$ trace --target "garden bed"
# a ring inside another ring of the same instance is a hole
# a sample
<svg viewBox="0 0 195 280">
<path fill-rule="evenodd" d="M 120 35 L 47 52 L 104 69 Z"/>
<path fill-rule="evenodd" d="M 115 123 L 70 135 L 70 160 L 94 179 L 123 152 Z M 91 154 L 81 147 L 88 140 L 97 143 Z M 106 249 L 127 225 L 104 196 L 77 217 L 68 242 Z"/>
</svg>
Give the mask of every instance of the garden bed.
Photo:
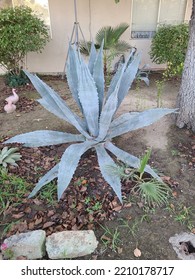
<svg viewBox="0 0 195 280">
<path fill-rule="evenodd" d="M 6 237 L 17 232 L 23 232 L 36 229 L 45 229 L 48 235 L 54 232 L 65 230 L 93 229 L 99 241 L 98 249 L 94 254 L 85 258 L 100 259 L 135 259 L 134 250 L 138 245 L 142 253 L 140 259 L 178 259 L 169 242 L 169 237 L 184 230 L 195 232 L 195 222 L 194 208 L 195 196 L 195 136 L 187 130 L 180 130 L 175 127 L 173 117 L 168 116 L 154 125 L 114 139 L 118 146 L 140 158 L 148 147 L 152 147 L 152 152 L 150 164 L 159 171 L 161 175 L 171 188 L 172 194 L 167 204 L 158 209 L 150 208 L 138 197 L 132 194 L 133 182 L 123 182 L 122 192 L 124 202 L 122 206 L 111 189 L 102 177 L 97 162 L 96 156 L 93 151 L 85 153 L 82 157 L 75 174 L 68 188 L 60 202 L 57 202 L 56 185 L 55 181 L 44 188 L 39 195 L 32 199 L 27 199 L 28 195 L 39 178 L 55 165 L 60 158 L 67 145 L 61 145 L 38 148 L 25 148 L 18 144 L 22 159 L 18 163 L 18 167 L 8 167 L 8 174 L 0 174 L 1 194 L 4 200 L 1 213 L 0 226 L 1 241 Z M 0 99 L 0 142 L 0 148 L 4 147 L 2 142 L 10 137 L 22 133 L 42 129 L 49 129 L 70 132 L 76 132 L 72 127 L 61 121 L 41 107 L 36 101 L 39 96 L 31 86 L 19 89 L 18 93 L 20 97 L 16 112 L 7 115 L 2 109 L 4 105 L 4 99 L 10 95 L 11 90 L 5 87 L 1 76 L 0 81 L 1 94 Z M 160 74 L 152 74 L 149 88 L 143 84 L 135 85 L 119 110 L 124 112 L 133 111 L 140 111 L 150 108 L 155 108 L 157 104 L 157 90 L 155 80 L 160 78 Z M 163 107 L 174 108 L 180 80 L 173 80 L 166 82 L 160 97 Z M 45 81 L 53 87 L 66 101 L 73 110 L 77 111 L 68 89 L 66 82 L 59 77 L 42 77 Z"/>
</svg>

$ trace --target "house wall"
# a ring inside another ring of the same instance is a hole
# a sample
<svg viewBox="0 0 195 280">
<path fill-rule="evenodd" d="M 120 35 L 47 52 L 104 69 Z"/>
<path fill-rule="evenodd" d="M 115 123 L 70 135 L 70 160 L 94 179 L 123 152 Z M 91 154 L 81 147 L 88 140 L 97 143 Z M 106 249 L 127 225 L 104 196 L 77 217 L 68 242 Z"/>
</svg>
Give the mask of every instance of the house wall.
<svg viewBox="0 0 195 280">
<path fill-rule="evenodd" d="M 41 54 L 33 53 L 29 53 L 26 58 L 26 68 L 30 71 L 44 73 L 62 73 L 63 71 L 66 59 L 69 39 L 70 39 L 74 24 L 74 0 L 49 0 L 51 22 L 52 38 Z M 124 22 L 131 23 L 131 10 L 132 0 L 121 0 L 119 4 L 115 4 L 114 0 L 77 0 L 78 10 L 78 20 L 82 31 L 86 40 L 91 39 L 102 26 L 109 25 L 114 26 Z M 150 49 L 151 39 L 142 39 L 134 40 L 130 39 L 130 28 L 123 35 L 122 39 L 128 41 L 131 45 L 136 47 L 138 51 L 142 51 L 142 64 L 149 64 L 151 68 L 159 68 L 159 65 L 153 64 L 150 59 L 148 53 Z M 190 20 L 192 0 L 188 0 L 188 6 L 185 20 Z M 81 33 L 79 32 L 80 39 L 82 39 Z"/>
</svg>

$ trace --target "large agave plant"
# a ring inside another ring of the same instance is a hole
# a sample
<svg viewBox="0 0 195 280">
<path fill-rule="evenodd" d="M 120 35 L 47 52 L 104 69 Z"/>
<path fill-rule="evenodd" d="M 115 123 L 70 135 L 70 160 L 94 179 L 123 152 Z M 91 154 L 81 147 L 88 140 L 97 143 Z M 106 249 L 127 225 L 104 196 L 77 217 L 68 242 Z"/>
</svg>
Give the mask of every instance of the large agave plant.
<svg viewBox="0 0 195 280">
<path fill-rule="evenodd" d="M 83 117 L 81 118 L 70 109 L 62 98 L 51 88 L 35 75 L 25 72 L 42 98 L 38 100 L 40 104 L 55 115 L 73 125 L 78 130 L 80 134 L 72 134 L 63 132 L 44 130 L 27 133 L 16 136 L 6 141 L 6 143 L 12 143 L 16 142 L 23 143 L 27 147 L 36 147 L 66 143 L 72 142 L 76 142 L 67 148 L 62 156 L 61 161 L 57 164 L 46 174 L 41 178 L 31 193 L 30 197 L 34 196 L 41 188 L 55 178 L 58 178 L 58 198 L 59 200 L 68 186 L 72 178 L 81 157 L 87 150 L 94 148 L 96 152 L 100 168 L 102 175 L 112 188 L 122 203 L 121 187 L 120 176 L 109 172 L 108 166 L 116 166 L 114 161 L 108 152 L 109 151 L 120 160 L 132 167 L 137 168 L 140 166 L 140 160 L 136 157 L 116 147 L 112 142 L 112 138 L 137 129 L 150 125 L 162 117 L 175 111 L 172 109 L 150 109 L 146 111 L 138 113 L 125 113 L 116 118 L 115 114 L 120 105 L 127 93 L 137 73 L 140 60 L 140 55 L 134 56 L 130 55 L 126 63 L 122 66 L 118 70 L 112 80 L 106 95 L 104 93 L 103 54 L 103 43 L 98 53 L 92 44 L 88 65 L 84 61 L 74 47 L 70 47 L 69 56 L 66 72 L 69 86 L 71 93 L 82 113 Z M 157 174 L 146 164 L 145 171 L 150 174 L 156 179 L 160 180 Z"/>
</svg>

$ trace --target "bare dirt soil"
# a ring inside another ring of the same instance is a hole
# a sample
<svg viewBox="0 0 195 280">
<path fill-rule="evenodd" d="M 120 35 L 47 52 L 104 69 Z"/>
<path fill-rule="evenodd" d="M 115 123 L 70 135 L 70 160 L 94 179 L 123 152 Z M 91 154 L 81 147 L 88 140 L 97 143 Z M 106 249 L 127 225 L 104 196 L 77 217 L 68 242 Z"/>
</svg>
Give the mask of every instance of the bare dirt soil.
<svg viewBox="0 0 195 280">
<path fill-rule="evenodd" d="M 147 148 L 152 148 L 150 163 L 161 175 L 172 189 L 172 194 L 167 204 L 159 208 L 150 208 L 138 198 L 130 194 L 131 186 L 123 184 L 124 205 L 122 207 L 102 178 L 93 152 L 86 153 L 82 158 L 73 180 L 64 196 L 64 202 L 49 205 L 39 197 L 34 200 L 29 200 L 24 196 L 23 202 L 16 207 L 9 206 L 0 217 L 0 239 L 15 233 L 33 229 L 44 228 L 48 234 L 63 230 L 93 228 L 100 244 L 95 253 L 85 259 L 138 259 L 134 254 L 134 250 L 137 246 L 141 251 L 139 259 L 148 260 L 154 259 L 161 260 L 179 259 L 168 241 L 170 237 L 183 231 L 195 233 L 195 135 L 186 129 L 180 130 L 174 125 L 174 116 L 167 116 L 151 126 L 128 133 L 113 140 L 119 147 L 130 153 L 139 157 L 143 155 Z M 31 85 L 18 90 L 20 100 L 17 104 L 17 110 L 11 114 L 7 114 L 3 111 L 4 99 L 11 94 L 11 89 L 4 86 L 3 77 L 0 77 L 0 148 L 4 147 L 2 142 L 6 139 L 17 134 L 37 130 L 49 129 L 70 132 L 76 132 L 76 130 L 66 123 L 58 119 L 43 108 L 35 101 L 39 96 Z M 175 108 L 176 99 L 180 83 L 179 79 L 165 82 L 159 99 L 157 94 L 156 80 L 161 78 L 160 73 L 151 74 L 149 87 L 141 83 L 133 86 L 120 108 L 119 112 L 140 111 L 156 107 L 159 102 L 162 107 Z M 19 145 L 22 158 L 18 168 L 9 168 L 10 174 L 15 174 L 26 180 L 29 184 L 29 192 L 42 174 L 49 170 L 60 157 L 67 145 L 55 146 L 37 149 L 24 148 Z M 73 111 L 78 111 L 69 91 L 66 82 L 59 77 L 49 77 L 42 78 L 64 98 Z M 14 223 L 5 234 L 5 227 Z M 95 204 L 96 200 L 101 201 L 100 205 Z M 0 187 L 5 189 L 6 185 Z"/>
</svg>

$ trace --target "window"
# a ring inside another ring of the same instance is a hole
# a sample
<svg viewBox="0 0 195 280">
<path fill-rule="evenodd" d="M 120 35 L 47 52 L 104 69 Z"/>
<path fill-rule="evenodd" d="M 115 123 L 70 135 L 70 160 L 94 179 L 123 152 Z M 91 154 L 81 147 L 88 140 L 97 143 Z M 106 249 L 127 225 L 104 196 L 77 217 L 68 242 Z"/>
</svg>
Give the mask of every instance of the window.
<svg viewBox="0 0 195 280">
<path fill-rule="evenodd" d="M 48 0 L 12 0 L 13 7 L 14 6 L 25 5 L 29 7 L 34 11 L 36 12 L 39 17 L 43 19 L 45 23 L 48 27 L 50 30 L 50 34 L 51 32 L 51 25 L 50 20 L 49 7 Z"/>
<path fill-rule="evenodd" d="M 132 0 L 132 13 L 131 34 L 131 38 L 135 39 L 152 38 L 154 35 L 158 24 L 178 24 L 184 22 L 187 0 Z"/>
<path fill-rule="evenodd" d="M 0 0 L 0 9 L 17 6 L 24 5 L 25 5 L 29 7 L 34 11 L 35 11 L 40 18 L 44 20 L 45 24 L 47 25 L 51 35 L 51 26 L 50 17 L 48 0 Z"/>
<path fill-rule="evenodd" d="M 12 0 L 0 0 L 0 9 L 5 8 L 7 8 L 11 6 L 12 4 Z"/>
<path fill-rule="evenodd" d="M 185 14 L 187 2 L 186 0 L 168 0 L 170 1 L 165 0 L 161 0 L 161 5 L 159 19 L 159 23 L 166 24 L 179 24 L 183 22 L 185 17 Z"/>
</svg>

